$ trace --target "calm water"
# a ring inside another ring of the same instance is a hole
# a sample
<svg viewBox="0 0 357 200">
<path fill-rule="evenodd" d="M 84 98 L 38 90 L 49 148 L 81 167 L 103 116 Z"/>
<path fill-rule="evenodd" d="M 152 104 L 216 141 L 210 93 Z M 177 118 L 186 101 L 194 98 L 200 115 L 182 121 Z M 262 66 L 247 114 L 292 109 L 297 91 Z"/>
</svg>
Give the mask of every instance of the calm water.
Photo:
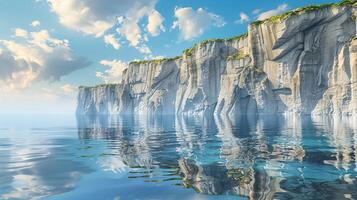
<svg viewBox="0 0 357 200">
<path fill-rule="evenodd" d="M 0 122 L 0 199 L 117 199 L 226 199 L 357 199 L 356 163 L 357 145 L 357 122 L 352 120 L 268 117 L 259 119 L 243 118 L 233 120 L 220 118 L 196 118 L 174 119 L 167 117 L 151 119 L 140 117 L 111 118 L 107 117 L 77 119 L 72 116 L 2 116 Z"/>
</svg>

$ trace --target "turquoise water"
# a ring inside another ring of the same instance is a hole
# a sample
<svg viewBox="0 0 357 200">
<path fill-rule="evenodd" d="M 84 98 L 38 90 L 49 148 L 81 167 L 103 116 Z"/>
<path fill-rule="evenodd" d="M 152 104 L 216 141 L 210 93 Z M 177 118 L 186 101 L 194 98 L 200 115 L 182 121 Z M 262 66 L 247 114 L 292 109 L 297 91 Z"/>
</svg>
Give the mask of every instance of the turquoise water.
<svg viewBox="0 0 357 200">
<path fill-rule="evenodd" d="M 166 199 L 357 199 L 356 167 L 357 139 L 357 123 L 351 119 L 326 119 L 267 117 L 257 119 L 250 117 L 242 117 L 234 120 L 225 118 L 188 118 L 174 119 L 168 116 L 154 118 L 136 117 L 117 118 L 113 117 L 87 118 L 76 118 L 72 116 L 2 116 L 0 122 L 0 199 Z"/>
</svg>

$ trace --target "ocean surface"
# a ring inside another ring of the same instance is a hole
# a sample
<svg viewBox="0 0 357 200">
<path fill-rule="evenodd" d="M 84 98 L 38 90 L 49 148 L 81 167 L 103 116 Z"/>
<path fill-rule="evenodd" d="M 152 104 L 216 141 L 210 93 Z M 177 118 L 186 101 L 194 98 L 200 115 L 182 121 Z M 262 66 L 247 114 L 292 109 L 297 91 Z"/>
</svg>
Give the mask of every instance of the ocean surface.
<svg viewBox="0 0 357 200">
<path fill-rule="evenodd" d="M 235 119 L 207 117 L 200 118 L 144 117 L 77 117 L 62 115 L 10 115 L 0 117 L 0 199 L 109 199 L 120 200 L 151 199 L 178 200 L 193 199 L 309 199 L 357 199 L 357 168 L 356 164 L 357 144 L 357 122 L 352 119 L 326 119 L 266 116 L 262 118 L 242 117 Z"/>
</svg>

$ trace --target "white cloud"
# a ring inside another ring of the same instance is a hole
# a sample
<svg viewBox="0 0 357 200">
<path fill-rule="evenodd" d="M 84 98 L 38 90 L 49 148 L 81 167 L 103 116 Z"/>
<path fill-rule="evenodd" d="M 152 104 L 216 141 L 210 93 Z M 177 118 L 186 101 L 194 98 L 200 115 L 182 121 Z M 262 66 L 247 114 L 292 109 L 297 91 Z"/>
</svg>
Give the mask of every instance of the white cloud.
<svg viewBox="0 0 357 200">
<path fill-rule="evenodd" d="M 31 26 L 33 27 L 37 27 L 41 25 L 40 21 L 36 20 L 34 21 L 32 21 Z"/>
<path fill-rule="evenodd" d="M 17 89 L 29 87 L 34 81 L 57 81 L 63 76 L 67 75 L 74 71 L 85 67 L 89 65 L 89 63 L 86 59 L 77 57 L 74 56 L 72 50 L 70 49 L 68 41 L 55 38 L 50 35 L 47 30 L 40 30 L 42 31 L 28 33 L 26 40 L 20 42 L 11 40 L 0 40 L 0 91 Z"/>
<path fill-rule="evenodd" d="M 31 35 L 32 39 L 28 42 L 36 46 L 41 48 L 46 52 L 50 53 L 53 52 L 54 48 L 58 47 L 62 47 L 69 48 L 69 42 L 66 40 L 62 40 L 54 38 L 52 38 L 47 30 L 43 30 L 36 32 L 32 32 Z"/>
<path fill-rule="evenodd" d="M 261 9 L 255 9 L 255 11 L 254 9 L 252 13 L 256 15 L 260 13 L 261 11 Z"/>
<path fill-rule="evenodd" d="M 250 19 L 248 15 L 243 12 L 240 13 L 240 18 L 234 22 L 237 23 L 242 24 L 249 21 Z"/>
<path fill-rule="evenodd" d="M 60 87 L 63 92 L 67 94 L 72 94 L 76 92 L 76 87 L 73 86 L 69 84 L 66 84 Z"/>
<path fill-rule="evenodd" d="M 269 10 L 265 12 L 260 13 L 258 17 L 258 20 L 263 20 L 275 15 L 277 15 L 287 10 L 288 6 L 289 5 L 285 3 L 281 5 L 280 5 L 275 9 Z"/>
<path fill-rule="evenodd" d="M 100 64 L 107 68 L 104 72 L 96 72 L 96 76 L 99 78 L 100 78 L 106 83 L 117 83 L 121 81 L 122 77 L 123 70 L 127 68 L 127 63 L 124 62 L 120 60 L 104 60 L 100 61 Z"/>
<path fill-rule="evenodd" d="M 28 34 L 29 33 L 25 30 L 20 28 L 16 28 L 15 31 L 15 36 L 17 37 L 21 37 L 26 38 Z"/>
<path fill-rule="evenodd" d="M 103 34 L 107 29 L 111 27 L 115 20 L 115 16 L 112 9 L 108 9 L 107 14 L 105 11 L 105 5 L 100 5 L 101 1 L 91 1 L 69 0 L 64 1 L 52 0 L 47 0 L 53 12 L 55 12 L 59 17 L 60 23 L 67 27 L 87 34 L 99 36 Z"/>
<path fill-rule="evenodd" d="M 135 47 L 138 46 L 141 41 L 142 37 L 141 34 L 141 30 L 137 22 L 132 20 L 125 20 L 119 28 L 117 28 L 117 32 L 122 36 L 126 38 L 129 42 L 131 46 Z"/>
<path fill-rule="evenodd" d="M 147 46 L 146 45 L 142 45 L 136 48 L 138 49 L 140 53 L 144 54 L 148 54 L 147 55 L 152 53 L 151 49 Z"/>
<path fill-rule="evenodd" d="M 203 34 L 206 30 L 212 26 L 221 27 L 225 25 L 223 18 L 218 15 L 211 13 L 207 11 L 202 8 L 197 9 L 196 11 L 194 10 L 190 7 L 187 7 L 183 8 L 176 8 L 175 11 L 175 16 L 177 19 L 173 24 L 172 28 L 177 28 L 180 30 L 182 39 L 187 40 L 197 37 Z"/>
<path fill-rule="evenodd" d="M 120 45 L 118 41 L 114 36 L 113 34 L 108 34 L 110 35 L 105 35 L 104 38 L 104 42 L 107 44 L 111 45 L 113 48 L 118 49 L 120 48 Z"/>
<path fill-rule="evenodd" d="M 60 23 L 67 27 L 80 32 L 98 37 L 102 37 L 103 35 L 111 30 L 115 29 L 119 35 L 129 41 L 130 46 L 135 47 L 141 46 L 145 41 L 143 35 L 145 32 L 150 33 L 151 36 L 156 36 L 160 34 L 160 32 L 165 30 L 162 24 L 164 19 L 159 12 L 155 10 L 156 0 L 90 0 L 86 1 L 78 0 L 68 0 L 64 1 L 52 0 L 48 0 L 50 6 L 53 12 L 54 12 L 58 15 Z M 146 27 L 143 31 L 139 24 L 147 21 Z"/>
<path fill-rule="evenodd" d="M 160 13 L 157 11 L 155 10 L 149 15 L 148 20 L 147 29 L 149 33 L 153 36 L 156 36 L 160 34 L 160 31 L 165 31 L 165 29 L 163 25 L 162 24 L 164 20 L 164 19 Z"/>
</svg>

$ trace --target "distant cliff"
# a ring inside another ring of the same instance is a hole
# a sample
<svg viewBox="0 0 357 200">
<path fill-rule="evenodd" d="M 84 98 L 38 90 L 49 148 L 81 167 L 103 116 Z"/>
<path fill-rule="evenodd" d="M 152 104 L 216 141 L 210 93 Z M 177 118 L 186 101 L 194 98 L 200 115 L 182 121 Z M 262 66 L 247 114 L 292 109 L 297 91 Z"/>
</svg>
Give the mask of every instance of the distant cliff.
<svg viewBox="0 0 357 200">
<path fill-rule="evenodd" d="M 77 114 L 178 114 L 199 115 L 207 113 L 232 116 L 240 114 L 258 114 L 289 113 L 323 115 L 332 114 L 357 115 L 357 50 L 356 27 L 357 5 L 356 0 L 351 0 L 339 3 L 301 8 L 261 21 L 254 22 L 249 25 L 247 34 L 233 38 L 206 40 L 184 51 L 181 57 L 156 60 L 138 61 L 131 62 L 124 72 L 123 79 L 120 84 L 101 85 L 93 87 L 79 87 Z"/>
</svg>

